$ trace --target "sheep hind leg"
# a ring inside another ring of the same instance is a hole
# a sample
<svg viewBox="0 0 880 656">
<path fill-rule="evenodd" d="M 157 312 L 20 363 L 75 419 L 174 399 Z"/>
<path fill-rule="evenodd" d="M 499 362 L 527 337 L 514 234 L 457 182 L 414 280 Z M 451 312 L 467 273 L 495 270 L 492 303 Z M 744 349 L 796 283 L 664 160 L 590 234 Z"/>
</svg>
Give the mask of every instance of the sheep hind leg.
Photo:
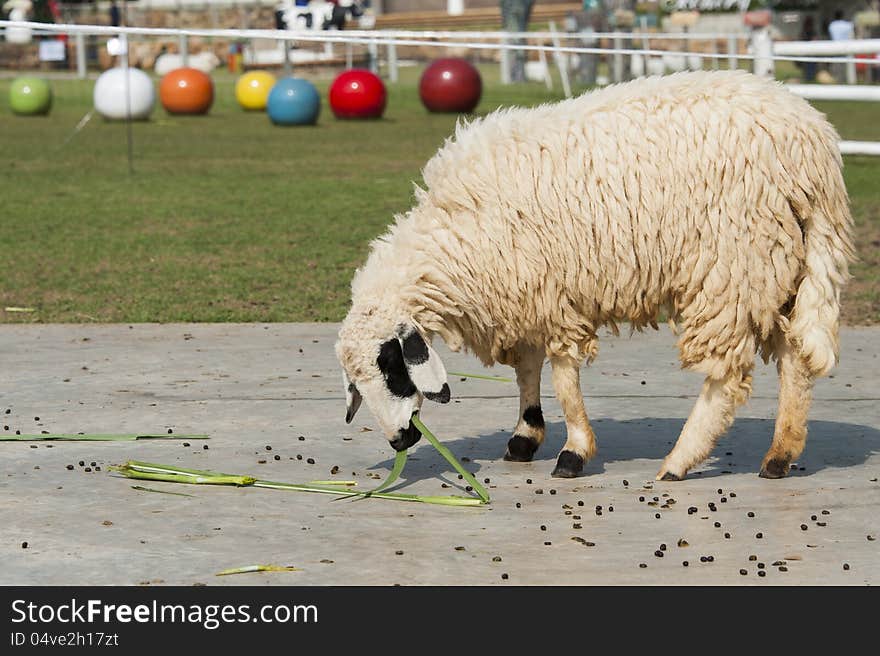
<svg viewBox="0 0 880 656">
<path fill-rule="evenodd" d="M 558 456 L 557 463 L 552 473 L 552 477 L 573 478 L 580 474 L 586 461 L 593 457 L 596 450 L 596 441 L 586 413 L 580 386 L 580 363 L 572 358 L 551 358 L 554 388 L 565 417 L 567 433 L 567 440 Z"/>
<path fill-rule="evenodd" d="M 799 457 L 805 447 L 807 432 L 807 417 L 812 400 L 813 378 L 803 360 L 784 338 L 780 338 L 775 349 L 780 383 L 779 394 L 779 405 L 772 445 L 763 460 L 759 476 L 766 478 L 782 478 L 788 474 L 791 462 Z"/>
<path fill-rule="evenodd" d="M 690 469 L 704 460 L 711 453 L 716 441 L 732 424 L 736 408 L 747 400 L 751 385 L 751 377 L 749 372 L 735 371 L 719 379 L 707 377 L 696 403 L 673 449 L 666 457 L 655 479 L 670 481 L 682 480 Z"/>
<path fill-rule="evenodd" d="M 535 452 L 544 440 L 545 427 L 540 400 L 540 386 L 541 372 L 545 355 L 543 348 L 525 347 L 519 350 L 517 362 L 515 368 L 520 394 L 519 416 L 513 437 L 509 440 L 504 458 L 509 461 L 522 462 L 531 461 Z"/>
</svg>

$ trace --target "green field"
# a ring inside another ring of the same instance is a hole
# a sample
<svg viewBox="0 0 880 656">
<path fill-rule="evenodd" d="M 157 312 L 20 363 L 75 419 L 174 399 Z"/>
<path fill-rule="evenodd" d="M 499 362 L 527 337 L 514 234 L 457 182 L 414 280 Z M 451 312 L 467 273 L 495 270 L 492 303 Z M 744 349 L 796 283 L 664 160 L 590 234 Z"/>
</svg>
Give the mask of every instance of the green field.
<svg viewBox="0 0 880 656">
<path fill-rule="evenodd" d="M 4 256 L 0 276 L 0 322 L 340 321 L 349 301 L 348 286 L 354 269 L 365 259 L 369 240 L 381 233 L 396 212 L 405 211 L 412 203 L 412 184 L 420 180 L 420 168 L 454 128 L 454 116 L 426 114 L 417 97 L 418 69 L 401 69 L 401 83 L 391 86 L 385 119 L 371 122 L 336 122 L 325 103 L 317 128 L 274 128 L 263 113 L 243 113 L 233 101 L 233 77 L 218 73 L 216 103 L 208 117 L 169 117 L 159 107 L 151 121 L 132 125 L 134 174 L 128 173 L 126 125 L 95 118 L 73 137 L 74 126 L 90 110 L 92 82 L 54 79 L 55 107 L 46 118 L 14 117 L 5 106 L 10 79 L 0 79 L 0 145 L 3 155 L 0 165 L 0 247 Z M 880 322 L 880 160 L 853 157 L 846 160 L 846 176 L 858 228 L 859 263 L 844 300 L 846 320 L 851 323 Z M 820 105 L 845 138 L 880 140 L 876 105 L 826 102 Z M 559 98 L 538 84 L 502 87 L 488 74 L 480 114 L 504 105 L 530 105 Z M 330 76 L 314 79 L 325 98 Z M 35 308 L 33 313 L 7 312 L 8 306 Z"/>
</svg>

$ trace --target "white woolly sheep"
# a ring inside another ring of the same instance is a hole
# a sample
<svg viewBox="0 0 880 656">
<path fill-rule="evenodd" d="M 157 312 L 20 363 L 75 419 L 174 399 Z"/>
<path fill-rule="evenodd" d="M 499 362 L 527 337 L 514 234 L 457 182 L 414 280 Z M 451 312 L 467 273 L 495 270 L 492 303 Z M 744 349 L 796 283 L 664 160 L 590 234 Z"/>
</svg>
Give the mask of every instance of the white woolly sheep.
<svg viewBox="0 0 880 656">
<path fill-rule="evenodd" d="M 520 416 L 504 458 L 528 462 L 545 437 L 539 390 L 542 361 L 550 359 L 554 387 L 565 417 L 567 439 L 552 475 L 574 477 L 597 449 L 580 390 L 579 366 L 597 354 L 597 329 L 626 321 L 639 330 L 666 313 L 678 326 L 681 365 L 707 375 L 702 390 L 675 446 L 664 460 L 657 479 L 676 480 L 706 458 L 750 392 L 755 354 L 776 360 L 780 379 L 779 410 L 773 442 L 761 465 L 762 477 L 782 477 L 804 448 L 813 381 L 837 363 L 839 296 L 853 253 L 850 216 L 836 132 L 818 111 L 774 82 L 742 72 L 687 72 L 632 81 L 555 104 L 498 111 L 458 129 L 423 170 L 426 189 L 416 189 L 417 204 L 373 243 L 368 261 L 354 276 L 352 306 L 341 328 L 336 348 L 347 386 L 349 422 L 363 397 L 396 450 L 404 449 L 420 438 L 409 419 L 426 397 L 446 403 L 450 396 L 443 364 L 427 344 L 438 334 L 453 351 L 466 347 L 488 366 L 496 362 L 514 366 L 520 391 Z"/>
</svg>

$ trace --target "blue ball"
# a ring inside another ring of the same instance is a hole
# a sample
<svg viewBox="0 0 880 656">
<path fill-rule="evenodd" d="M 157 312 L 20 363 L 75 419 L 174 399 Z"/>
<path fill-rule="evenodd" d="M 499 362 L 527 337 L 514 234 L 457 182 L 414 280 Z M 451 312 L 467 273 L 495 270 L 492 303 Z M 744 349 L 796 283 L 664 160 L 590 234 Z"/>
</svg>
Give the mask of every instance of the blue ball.
<svg viewBox="0 0 880 656">
<path fill-rule="evenodd" d="M 320 110 L 320 96 L 313 84 L 306 80 L 297 78 L 285 78 L 278 81 L 272 88 L 269 94 L 267 104 L 267 112 L 271 121 L 277 125 L 311 125 L 316 123 Z"/>
</svg>

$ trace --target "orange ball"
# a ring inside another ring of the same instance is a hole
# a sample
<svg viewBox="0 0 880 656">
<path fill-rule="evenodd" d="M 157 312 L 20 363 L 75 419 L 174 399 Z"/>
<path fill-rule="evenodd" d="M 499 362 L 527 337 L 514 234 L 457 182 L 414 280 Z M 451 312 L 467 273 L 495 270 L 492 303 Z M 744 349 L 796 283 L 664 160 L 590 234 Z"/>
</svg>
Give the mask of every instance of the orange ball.
<svg viewBox="0 0 880 656">
<path fill-rule="evenodd" d="M 178 68 L 166 74 L 161 80 L 159 90 L 160 102 L 169 114 L 206 114 L 213 103 L 214 95 L 214 87 L 210 76 L 200 70 L 192 68 Z"/>
</svg>

